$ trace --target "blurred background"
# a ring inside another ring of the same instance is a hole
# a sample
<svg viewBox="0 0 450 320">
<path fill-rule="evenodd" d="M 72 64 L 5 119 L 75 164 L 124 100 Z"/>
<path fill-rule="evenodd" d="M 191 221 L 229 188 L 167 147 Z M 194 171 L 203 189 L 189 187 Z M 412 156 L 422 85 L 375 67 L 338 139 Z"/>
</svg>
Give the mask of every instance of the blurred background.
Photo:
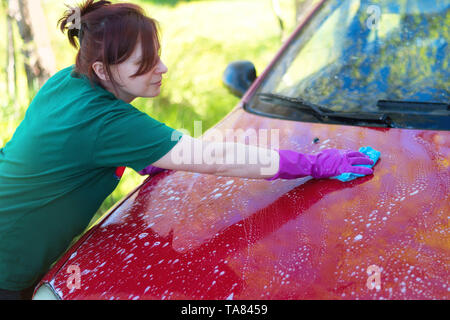
<svg viewBox="0 0 450 320">
<path fill-rule="evenodd" d="M 236 60 L 249 60 L 253 62 L 259 76 L 310 6 L 316 1 L 306 0 L 149 0 L 128 1 L 141 5 L 149 16 L 157 20 L 160 26 L 162 46 L 161 56 L 169 70 L 164 76 L 160 97 L 149 99 L 139 98 L 132 102 L 135 107 L 171 127 L 177 129 L 183 128 L 193 132 L 194 121 L 202 121 L 203 132 L 218 122 L 238 103 L 239 99 L 228 92 L 222 82 L 222 74 L 229 63 Z M 75 6 L 82 0 L 0 0 L 0 149 L 10 140 L 22 120 L 31 101 L 39 89 L 51 75 L 75 62 L 76 50 L 70 46 L 66 36 L 57 29 L 57 22 L 67 8 L 65 4 Z M 146 178 L 127 168 L 117 188 L 104 202 L 92 220 L 91 224 L 108 211 L 110 207 L 139 185 Z"/>
</svg>

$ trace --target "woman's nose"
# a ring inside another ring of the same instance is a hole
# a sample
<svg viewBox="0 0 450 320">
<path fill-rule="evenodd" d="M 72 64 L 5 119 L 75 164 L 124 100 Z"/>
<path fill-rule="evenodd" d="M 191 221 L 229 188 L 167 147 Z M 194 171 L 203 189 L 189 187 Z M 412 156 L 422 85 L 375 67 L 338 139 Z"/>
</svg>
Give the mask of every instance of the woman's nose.
<svg viewBox="0 0 450 320">
<path fill-rule="evenodd" d="M 168 68 L 167 67 L 162 61 L 161 59 L 160 62 L 158 66 L 158 72 L 162 74 L 166 73 L 168 72 Z"/>
</svg>

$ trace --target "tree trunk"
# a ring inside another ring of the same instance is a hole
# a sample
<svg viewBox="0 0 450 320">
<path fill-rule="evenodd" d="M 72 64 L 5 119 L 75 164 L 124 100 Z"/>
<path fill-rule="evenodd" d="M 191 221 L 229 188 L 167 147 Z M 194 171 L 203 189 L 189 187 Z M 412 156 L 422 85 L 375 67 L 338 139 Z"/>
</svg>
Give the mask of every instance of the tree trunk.
<svg viewBox="0 0 450 320">
<path fill-rule="evenodd" d="M 48 32 L 46 26 L 45 16 L 43 12 L 40 0 L 9 0 L 10 5 L 14 12 L 15 19 L 17 23 L 20 35 L 23 40 L 23 46 L 21 51 L 24 57 L 24 64 L 29 90 L 32 93 L 42 86 L 55 71 L 54 58 L 48 39 Z"/>
<path fill-rule="evenodd" d="M 48 78 L 52 76 L 56 71 L 55 58 L 50 41 L 50 35 L 48 31 L 46 17 L 40 0 L 27 0 L 29 8 L 29 12 L 33 12 L 30 18 L 33 37 L 40 67 L 40 77 L 39 75 L 40 84 L 43 85 Z"/>
<path fill-rule="evenodd" d="M 285 28 L 284 23 L 282 18 L 282 14 L 280 5 L 279 0 L 272 0 L 272 8 L 277 18 L 279 24 L 280 30 L 280 39 L 283 40 L 285 35 Z"/>
<path fill-rule="evenodd" d="M 14 18 L 16 22 L 18 27 L 19 33 L 23 41 L 23 45 L 21 49 L 22 54 L 24 59 L 24 66 L 27 79 L 28 87 L 29 91 L 34 90 L 34 84 L 36 76 L 33 71 L 31 64 L 32 57 L 32 53 L 30 49 L 30 45 L 32 45 L 32 38 L 31 29 L 29 25 L 29 18 L 28 10 L 25 12 L 23 11 L 25 8 L 21 0 L 9 0 L 9 5 L 10 13 Z"/>
<path fill-rule="evenodd" d="M 6 30 L 7 48 L 7 61 L 6 66 L 7 88 L 9 101 L 15 101 L 16 96 L 17 84 L 16 61 L 15 50 L 15 46 L 12 21 L 13 19 L 10 13 L 7 4 L 6 7 L 6 20 L 7 26 Z"/>
<path fill-rule="evenodd" d="M 295 23 L 296 27 L 298 24 L 305 16 L 310 10 L 311 5 L 316 1 L 314 0 L 294 0 L 295 2 L 295 8 L 296 12 L 295 19 L 296 19 Z"/>
</svg>

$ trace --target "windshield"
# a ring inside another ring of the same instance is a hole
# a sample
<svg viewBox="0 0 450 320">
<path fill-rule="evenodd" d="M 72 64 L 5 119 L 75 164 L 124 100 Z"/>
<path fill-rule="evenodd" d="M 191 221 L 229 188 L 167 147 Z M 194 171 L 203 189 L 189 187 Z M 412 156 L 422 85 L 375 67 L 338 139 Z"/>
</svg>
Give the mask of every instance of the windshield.
<svg viewBox="0 0 450 320">
<path fill-rule="evenodd" d="M 258 98 L 258 94 L 270 93 L 304 100 L 336 112 L 387 112 L 389 104 L 381 111 L 378 101 L 385 100 L 400 102 L 427 102 L 440 103 L 441 113 L 436 117 L 436 110 L 433 105 L 424 104 L 423 112 L 431 111 L 429 117 L 448 121 L 448 104 L 450 100 L 449 79 L 450 0 L 443 1 L 415 0 L 368 0 L 359 0 L 335 1 L 331 0 L 326 2 L 292 42 L 272 68 L 262 83 L 250 104 L 250 109 L 271 115 L 294 119 L 299 111 L 293 112 L 277 107 L 275 102 L 267 103 Z M 413 108 L 413 112 L 409 112 L 412 120 L 402 127 L 416 127 L 418 108 Z M 395 106 L 402 113 L 402 121 L 408 121 L 407 106 L 399 109 Z M 428 120 L 429 127 L 434 125 Z M 422 120 L 428 116 L 422 116 Z"/>
</svg>

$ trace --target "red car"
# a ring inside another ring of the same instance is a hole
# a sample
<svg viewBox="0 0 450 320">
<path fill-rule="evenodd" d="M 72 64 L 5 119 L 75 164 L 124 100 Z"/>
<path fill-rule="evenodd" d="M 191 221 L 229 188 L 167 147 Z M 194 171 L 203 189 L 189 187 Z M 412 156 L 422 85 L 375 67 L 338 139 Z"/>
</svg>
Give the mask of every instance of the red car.
<svg viewBox="0 0 450 320">
<path fill-rule="evenodd" d="M 334 179 L 258 180 L 222 177 L 185 172 L 166 171 L 150 177 L 116 205 L 74 245 L 53 267 L 36 288 L 34 298 L 75 299 L 449 299 L 450 236 L 449 231 L 450 194 L 449 27 L 450 5 L 444 1 L 409 1 L 406 8 L 401 0 L 339 1 L 321 1 L 284 44 L 272 62 L 258 78 L 251 62 L 242 61 L 230 64 L 224 75 L 224 83 L 237 95 L 245 94 L 240 102 L 215 128 L 224 134 L 228 130 L 279 129 L 279 148 L 314 154 L 324 148 L 354 149 L 369 146 L 382 153 L 372 175 L 345 182 Z"/>
</svg>

